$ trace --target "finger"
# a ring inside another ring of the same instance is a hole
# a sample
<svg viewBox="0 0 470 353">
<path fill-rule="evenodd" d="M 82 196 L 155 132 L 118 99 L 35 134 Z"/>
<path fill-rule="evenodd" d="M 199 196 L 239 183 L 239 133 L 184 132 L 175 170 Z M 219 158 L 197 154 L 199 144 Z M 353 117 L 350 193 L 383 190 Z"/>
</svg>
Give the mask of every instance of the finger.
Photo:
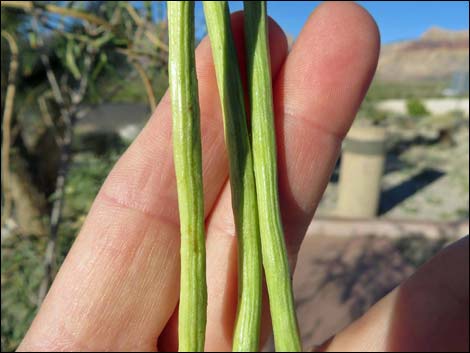
<svg viewBox="0 0 470 353">
<path fill-rule="evenodd" d="M 208 222 L 208 228 L 206 245 L 207 255 L 208 309 L 207 313 L 208 321 L 206 331 L 206 338 L 205 351 L 211 352 L 232 350 L 232 340 L 238 300 L 238 259 L 236 233 L 232 214 L 230 185 L 227 184 Z M 266 285 L 263 282 L 262 315 L 262 320 L 266 323 L 269 316 L 269 309 Z M 265 342 L 269 334 L 269 325 L 262 325 L 260 342 Z"/>
<path fill-rule="evenodd" d="M 342 141 L 352 123 L 374 75 L 378 59 L 380 44 L 378 29 L 373 19 L 366 10 L 352 2 L 327 2 L 318 7 L 311 16 L 300 34 L 276 83 L 275 93 L 277 125 L 279 186 L 281 208 L 285 229 L 287 246 L 291 256 L 291 260 L 295 260 L 303 237 L 330 178 L 338 157 Z"/>
<path fill-rule="evenodd" d="M 352 122 L 374 73 L 378 59 L 379 41 L 377 27 L 368 13 L 359 6 L 352 3 L 325 3 L 314 12 L 303 29 L 285 63 L 274 83 L 274 102 L 276 117 L 280 203 L 285 233 L 292 266 L 294 264 L 300 243 L 334 167 L 339 151 L 341 142 Z M 235 231 L 231 206 L 230 186 L 227 184 L 208 221 L 207 238 L 208 302 L 208 324 L 206 332 L 206 351 L 230 351 L 237 303 L 237 257 Z M 264 304 L 264 324 L 262 331 L 266 332 L 266 320 L 268 309 Z"/>
<path fill-rule="evenodd" d="M 95 201 L 80 234 L 63 265 L 49 293 L 20 348 L 25 350 L 155 350 L 156 339 L 174 310 L 179 296 L 179 227 L 176 189 L 172 155 L 170 102 L 167 94 L 162 100 L 145 128 L 112 170 Z M 209 42 L 206 38 L 198 47 L 196 57 L 201 116 L 205 213 L 209 213 L 227 177 L 227 162 L 224 148 L 223 127 Z M 239 14 L 233 16 L 233 26 L 240 29 L 243 20 Z M 275 50 L 273 58 L 283 58 L 284 54 Z M 244 35 L 236 29 L 236 39 L 240 39 Z M 280 62 L 284 59 L 274 59 Z"/>
<path fill-rule="evenodd" d="M 410 352 L 427 351 L 468 352 L 469 348 L 469 240 L 468 236 L 445 249 L 417 271 L 414 275 L 372 307 L 364 316 L 355 322 L 320 349 L 333 352 L 356 351 L 391 352 L 395 351 Z"/>
</svg>

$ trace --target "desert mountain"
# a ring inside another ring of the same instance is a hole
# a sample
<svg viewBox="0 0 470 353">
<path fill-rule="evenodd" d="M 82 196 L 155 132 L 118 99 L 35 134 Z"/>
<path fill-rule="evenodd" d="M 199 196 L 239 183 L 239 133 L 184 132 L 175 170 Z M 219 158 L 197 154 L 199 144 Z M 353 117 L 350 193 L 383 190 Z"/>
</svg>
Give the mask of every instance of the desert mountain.
<svg viewBox="0 0 470 353">
<path fill-rule="evenodd" d="M 447 79 L 452 76 L 455 72 L 461 71 L 468 72 L 469 68 L 469 30 L 455 31 L 451 31 L 436 27 L 428 29 L 419 39 L 398 42 L 382 46 L 377 73 L 377 78 L 386 81 L 400 81 L 442 79 Z"/>
</svg>

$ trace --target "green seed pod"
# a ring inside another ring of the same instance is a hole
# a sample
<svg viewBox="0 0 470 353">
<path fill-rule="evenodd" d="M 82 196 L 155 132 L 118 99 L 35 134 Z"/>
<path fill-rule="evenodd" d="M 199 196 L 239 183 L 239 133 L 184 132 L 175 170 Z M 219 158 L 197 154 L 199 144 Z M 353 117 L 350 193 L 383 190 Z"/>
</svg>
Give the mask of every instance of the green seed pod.
<svg viewBox="0 0 470 353">
<path fill-rule="evenodd" d="M 204 221 L 204 216 L 201 139 L 199 113 L 198 91 L 195 67 L 194 46 L 194 1 L 168 1 L 169 55 L 169 74 L 173 127 L 173 144 L 175 168 L 177 183 L 181 238 L 181 268 L 179 314 L 179 351 L 203 351 L 204 347 L 207 310 L 207 299 Z"/>
<path fill-rule="evenodd" d="M 261 239 L 263 264 L 267 284 L 276 351 L 301 351 L 301 346 L 292 289 L 292 283 L 280 213 L 278 192 L 275 133 L 268 37 L 267 32 L 267 10 L 265 1 L 244 1 L 245 15 L 245 35 L 248 83 L 250 100 L 252 135 L 252 143 Z"/>
<path fill-rule="evenodd" d="M 203 1 L 207 27 L 210 38 L 224 122 L 224 130 L 229 159 L 229 167 L 232 196 L 232 204 L 238 241 L 239 267 L 239 297 L 233 342 L 233 351 L 257 351 L 259 347 L 259 337 L 261 312 L 262 272 L 257 205 L 254 174 L 253 169 L 253 158 L 249 139 L 244 102 L 244 97 L 235 47 L 231 30 L 229 9 L 226 1 Z"/>
</svg>

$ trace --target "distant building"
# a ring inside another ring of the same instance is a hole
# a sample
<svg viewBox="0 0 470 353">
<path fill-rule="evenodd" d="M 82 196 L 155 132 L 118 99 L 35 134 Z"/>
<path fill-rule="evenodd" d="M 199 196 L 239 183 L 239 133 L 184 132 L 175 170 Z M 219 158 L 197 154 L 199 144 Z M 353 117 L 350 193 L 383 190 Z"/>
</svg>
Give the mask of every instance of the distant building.
<svg viewBox="0 0 470 353">
<path fill-rule="evenodd" d="M 453 75 L 452 80 L 450 86 L 444 89 L 442 93 L 446 96 L 455 96 L 468 95 L 469 93 L 469 72 L 457 72 Z"/>
</svg>

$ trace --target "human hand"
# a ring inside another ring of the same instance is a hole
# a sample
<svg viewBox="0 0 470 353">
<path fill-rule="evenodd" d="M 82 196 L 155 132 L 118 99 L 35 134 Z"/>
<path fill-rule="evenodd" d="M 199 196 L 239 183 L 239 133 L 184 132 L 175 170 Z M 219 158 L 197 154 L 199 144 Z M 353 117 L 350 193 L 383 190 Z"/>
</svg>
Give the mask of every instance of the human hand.
<svg viewBox="0 0 470 353">
<path fill-rule="evenodd" d="M 79 235 L 19 350 L 52 351 L 56 350 L 129 351 L 175 350 L 177 346 L 177 307 L 179 295 L 179 229 L 176 184 L 172 155 L 170 102 L 167 94 L 162 100 L 145 128 L 115 166 L 99 193 Z M 270 38 L 277 134 L 280 202 L 291 266 L 295 266 L 297 253 L 309 222 L 327 184 L 339 153 L 341 142 L 352 122 L 375 71 L 379 49 L 379 37 L 375 23 L 363 9 L 353 3 L 324 3 L 313 13 L 289 54 L 285 35 L 274 22 L 270 22 Z M 206 37 L 198 47 L 196 56 L 200 98 L 206 230 L 208 298 L 206 340 L 206 351 L 231 350 L 231 337 L 236 312 L 237 290 L 237 262 L 235 233 L 231 207 L 227 160 L 224 144 L 222 120 L 209 42 Z M 383 351 L 388 333 L 386 323 L 392 312 L 393 299 L 385 299 L 375 309 L 332 341 L 328 348 L 358 350 L 370 348 Z M 243 48 L 242 17 L 238 12 L 232 16 L 233 30 L 239 52 Z M 268 309 L 264 304 L 264 337 L 266 337 Z M 466 291 L 468 307 L 468 281 Z"/>
</svg>

